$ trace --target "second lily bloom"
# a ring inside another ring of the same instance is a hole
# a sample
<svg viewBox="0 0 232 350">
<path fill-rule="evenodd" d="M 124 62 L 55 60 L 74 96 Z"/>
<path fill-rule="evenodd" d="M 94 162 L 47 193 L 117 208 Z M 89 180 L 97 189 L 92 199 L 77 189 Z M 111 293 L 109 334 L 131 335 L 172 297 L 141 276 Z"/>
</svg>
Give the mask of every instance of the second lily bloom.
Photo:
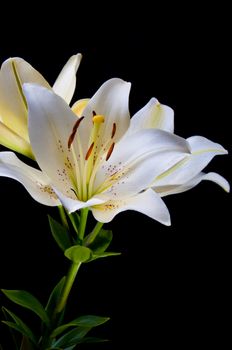
<svg viewBox="0 0 232 350">
<path fill-rule="evenodd" d="M 3 63 L 0 72 L 0 143 L 6 147 L 23 154 L 30 158 L 34 158 L 33 152 L 31 148 L 28 131 L 28 108 L 26 99 L 24 95 L 22 87 L 24 83 L 34 83 L 52 90 L 49 84 L 40 73 L 24 60 L 16 57 L 17 58 L 10 58 Z M 78 54 L 71 57 L 63 68 L 56 81 L 53 86 L 53 91 L 64 99 L 69 104 L 72 98 L 76 84 L 76 73 L 81 60 L 81 54 Z"/>
</svg>

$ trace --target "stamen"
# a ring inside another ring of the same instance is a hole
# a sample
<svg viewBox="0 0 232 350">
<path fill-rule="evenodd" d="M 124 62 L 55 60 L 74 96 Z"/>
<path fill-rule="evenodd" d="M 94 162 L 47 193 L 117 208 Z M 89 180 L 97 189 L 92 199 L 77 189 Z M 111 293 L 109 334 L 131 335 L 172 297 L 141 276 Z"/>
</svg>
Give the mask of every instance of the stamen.
<svg viewBox="0 0 232 350">
<path fill-rule="evenodd" d="M 113 123 L 112 131 L 111 136 L 111 138 L 112 140 L 116 132 L 116 123 Z"/>
<path fill-rule="evenodd" d="M 89 160 L 88 159 L 90 156 L 92 152 L 94 146 L 94 142 L 93 141 L 89 148 L 86 154 L 85 159 L 85 160 Z"/>
<path fill-rule="evenodd" d="M 92 119 L 93 123 L 103 123 L 105 119 L 103 115 L 94 115 Z"/>
<path fill-rule="evenodd" d="M 92 111 L 93 117 L 96 116 L 96 112 L 94 110 Z"/>
<path fill-rule="evenodd" d="M 78 198 L 76 191 L 72 188 L 71 189 L 70 187 L 71 191 L 73 191 L 77 198 Z"/>
<path fill-rule="evenodd" d="M 68 148 L 70 149 L 71 146 L 73 142 L 78 128 L 81 122 L 84 118 L 84 116 L 83 116 L 77 120 L 73 127 L 72 132 L 68 140 Z"/>
<path fill-rule="evenodd" d="M 112 143 L 107 153 L 106 158 L 106 160 L 107 162 L 110 157 L 113 151 L 115 144 L 116 143 Z"/>
</svg>

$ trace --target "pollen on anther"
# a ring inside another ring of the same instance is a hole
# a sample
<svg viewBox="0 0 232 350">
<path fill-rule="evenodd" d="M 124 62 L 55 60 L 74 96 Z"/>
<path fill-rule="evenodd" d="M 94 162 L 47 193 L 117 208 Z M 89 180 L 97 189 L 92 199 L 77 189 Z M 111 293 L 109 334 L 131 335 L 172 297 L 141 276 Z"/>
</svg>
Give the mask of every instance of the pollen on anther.
<svg viewBox="0 0 232 350">
<path fill-rule="evenodd" d="M 113 123 L 112 131 L 111 135 L 111 139 L 113 139 L 114 135 L 115 137 L 116 129 L 116 123 Z"/>
<path fill-rule="evenodd" d="M 106 158 L 106 160 L 107 162 L 110 157 L 113 151 L 115 143 L 112 143 L 107 153 Z"/>
<path fill-rule="evenodd" d="M 78 119 L 75 123 L 73 127 L 72 132 L 68 140 L 68 148 L 70 149 L 71 146 L 73 142 L 78 128 L 81 122 L 84 118 L 84 116 L 82 116 L 82 117 Z"/>
<path fill-rule="evenodd" d="M 94 142 L 93 141 L 89 148 L 86 154 L 85 159 L 85 160 L 89 160 L 88 159 L 90 156 L 92 152 L 94 146 Z"/>
</svg>

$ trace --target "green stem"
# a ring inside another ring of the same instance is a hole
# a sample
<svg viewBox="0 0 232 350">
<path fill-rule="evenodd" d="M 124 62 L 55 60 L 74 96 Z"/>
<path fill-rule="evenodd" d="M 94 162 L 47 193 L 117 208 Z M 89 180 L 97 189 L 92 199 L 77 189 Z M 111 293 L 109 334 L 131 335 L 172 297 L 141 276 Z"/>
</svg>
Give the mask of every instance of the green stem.
<svg viewBox="0 0 232 350">
<path fill-rule="evenodd" d="M 61 205 L 62 206 L 58 206 L 58 208 L 61 219 L 63 226 L 67 228 L 68 229 L 69 229 L 68 222 L 67 220 L 65 211 L 63 206 Z"/>
<path fill-rule="evenodd" d="M 67 300 L 74 282 L 78 271 L 81 265 L 81 263 L 72 263 L 72 264 L 69 270 L 68 274 L 66 278 L 65 284 L 63 288 L 61 296 L 59 300 L 55 309 L 54 316 L 55 316 L 61 313 L 63 310 L 67 302 Z"/>
<path fill-rule="evenodd" d="M 98 234 L 101 229 L 103 225 L 103 223 L 99 222 L 98 221 L 94 228 L 92 232 L 86 237 L 85 245 L 87 246 L 92 243 Z"/>
<path fill-rule="evenodd" d="M 84 208 L 82 209 L 81 210 L 80 222 L 79 231 L 79 239 L 82 241 L 84 237 L 87 221 L 89 208 L 88 210 L 88 208 Z"/>
</svg>

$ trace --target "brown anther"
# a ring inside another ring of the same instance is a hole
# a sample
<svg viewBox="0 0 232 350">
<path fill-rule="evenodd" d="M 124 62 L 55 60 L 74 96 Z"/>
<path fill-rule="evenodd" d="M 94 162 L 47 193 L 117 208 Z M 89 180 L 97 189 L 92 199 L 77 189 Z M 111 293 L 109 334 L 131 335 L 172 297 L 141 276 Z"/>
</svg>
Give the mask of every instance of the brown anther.
<svg viewBox="0 0 232 350">
<path fill-rule="evenodd" d="M 107 162 L 110 157 L 113 151 L 115 144 L 116 143 L 112 143 L 107 153 L 106 158 L 106 160 Z"/>
<path fill-rule="evenodd" d="M 93 116 L 96 116 L 96 112 L 93 110 L 92 112 Z"/>
<path fill-rule="evenodd" d="M 116 123 L 113 123 L 112 131 L 111 136 L 111 140 L 113 138 L 116 132 Z"/>
<path fill-rule="evenodd" d="M 94 146 L 94 142 L 93 141 L 89 148 L 86 154 L 85 159 L 85 160 L 89 160 L 88 159 L 90 156 L 92 152 Z"/>
<path fill-rule="evenodd" d="M 84 118 L 84 116 L 82 116 L 82 117 L 78 119 L 75 123 L 73 127 L 72 132 L 68 140 L 68 148 L 70 149 L 71 146 L 75 137 L 77 130 L 81 122 Z"/>
<path fill-rule="evenodd" d="M 78 199 L 78 197 L 76 191 L 72 188 L 70 188 L 71 192 L 72 190 Z"/>
</svg>

